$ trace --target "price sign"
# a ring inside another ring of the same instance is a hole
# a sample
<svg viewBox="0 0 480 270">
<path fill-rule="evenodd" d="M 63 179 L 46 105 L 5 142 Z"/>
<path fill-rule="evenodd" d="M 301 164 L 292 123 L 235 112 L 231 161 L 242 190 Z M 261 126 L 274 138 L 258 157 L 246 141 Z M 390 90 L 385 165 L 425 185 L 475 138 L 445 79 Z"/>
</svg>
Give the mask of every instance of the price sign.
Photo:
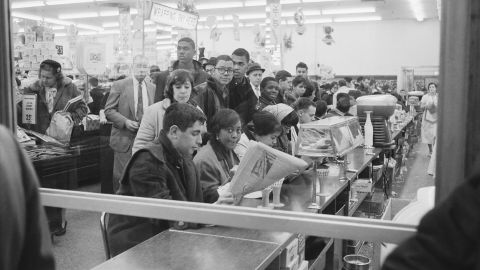
<svg viewBox="0 0 480 270">
<path fill-rule="evenodd" d="M 37 108 L 37 95 L 33 95 L 29 94 L 27 95 L 23 95 L 22 106 L 22 123 L 25 124 L 36 124 Z"/>
</svg>

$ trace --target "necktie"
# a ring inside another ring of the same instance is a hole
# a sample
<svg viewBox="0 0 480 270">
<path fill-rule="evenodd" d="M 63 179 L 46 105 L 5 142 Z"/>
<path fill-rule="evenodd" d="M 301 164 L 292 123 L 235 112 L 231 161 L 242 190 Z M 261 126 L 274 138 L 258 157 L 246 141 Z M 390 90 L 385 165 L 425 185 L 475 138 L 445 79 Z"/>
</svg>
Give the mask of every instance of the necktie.
<svg viewBox="0 0 480 270">
<path fill-rule="evenodd" d="M 257 97 L 261 96 L 260 95 L 260 90 L 258 85 L 257 87 L 256 85 L 255 90 Z"/>
<path fill-rule="evenodd" d="M 136 118 L 138 122 L 140 122 L 143 116 L 143 100 L 142 91 L 142 87 L 141 83 L 139 83 L 138 88 L 138 96 L 137 105 Z"/>
</svg>

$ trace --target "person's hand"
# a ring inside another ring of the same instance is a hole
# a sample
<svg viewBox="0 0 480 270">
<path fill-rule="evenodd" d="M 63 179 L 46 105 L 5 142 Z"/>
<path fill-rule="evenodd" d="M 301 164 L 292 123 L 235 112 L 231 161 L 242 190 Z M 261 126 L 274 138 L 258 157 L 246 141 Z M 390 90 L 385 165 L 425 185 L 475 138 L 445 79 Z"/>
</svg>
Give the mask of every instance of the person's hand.
<svg viewBox="0 0 480 270">
<path fill-rule="evenodd" d="M 100 110 L 99 114 L 100 120 L 100 124 L 106 124 L 108 123 L 108 119 L 107 121 L 104 111 L 105 110 Z"/>
<path fill-rule="evenodd" d="M 217 201 L 213 204 L 233 204 L 233 195 L 231 192 L 231 182 L 228 182 L 222 186 L 218 187 L 217 191 L 219 195 L 219 197 Z"/>
<path fill-rule="evenodd" d="M 129 120 L 127 119 L 125 123 L 126 128 L 131 131 L 134 132 L 136 132 L 137 131 L 139 127 L 139 123 L 135 121 Z"/>
<path fill-rule="evenodd" d="M 230 178 L 234 178 L 233 177 L 235 174 L 238 168 L 238 165 L 234 165 L 230 170 L 229 172 Z"/>
</svg>

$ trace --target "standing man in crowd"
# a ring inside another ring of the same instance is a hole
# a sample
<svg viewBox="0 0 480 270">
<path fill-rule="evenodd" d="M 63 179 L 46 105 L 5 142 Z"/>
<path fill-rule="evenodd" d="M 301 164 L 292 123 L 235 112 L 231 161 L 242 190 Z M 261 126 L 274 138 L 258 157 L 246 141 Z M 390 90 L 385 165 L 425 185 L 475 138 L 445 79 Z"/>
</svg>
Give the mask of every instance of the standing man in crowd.
<svg viewBox="0 0 480 270">
<path fill-rule="evenodd" d="M 317 99 L 321 99 L 322 94 L 320 90 L 320 88 L 317 82 L 309 80 L 308 75 L 308 66 L 303 62 L 299 62 L 296 66 L 296 75 L 304 77 L 307 81 L 309 83 L 313 85 L 314 89 L 314 94 Z"/>
<path fill-rule="evenodd" d="M 337 96 L 337 103 L 336 107 L 332 108 L 327 115 L 326 118 L 334 116 L 353 116 L 349 112 L 351 105 L 350 100 L 350 96 L 347 94 L 343 93 L 339 93 Z"/>
<path fill-rule="evenodd" d="M 249 81 L 245 76 L 250 58 L 249 52 L 242 48 L 238 48 L 233 52 L 231 57 L 233 61 L 233 80 L 228 85 L 230 95 L 229 100 L 229 108 L 235 110 L 240 116 L 243 125 L 252 120 L 252 116 L 256 108 L 257 102 L 258 99 L 253 91 Z"/>
<path fill-rule="evenodd" d="M 288 71 L 284 70 L 279 70 L 275 75 L 275 80 L 278 82 L 280 90 L 279 95 L 276 101 L 276 103 L 283 103 L 285 99 L 285 95 L 286 93 L 290 93 L 292 90 L 292 86 L 293 76 Z"/>
<path fill-rule="evenodd" d="M 310 99 L 306 97 L 301 97 L 292 106 L 298 115 L 299 120 L 299 124 L 303 124 L 308 123 L 315 120 L 316 106 L 316 104 Z"/>
<path fill-rule="evenodd" d="M 208 78 L 206 82 L 194 87 L 197 94 L 193 99 L 194 99 L 207 117 L 208 121 L 216 114 L 218 110 L 225 108 L 229 108 L 230 91 L 227 85 L 232 81 L 234 70 L 234 66 L 233 61 L 229 55 L 219 55 L 217 59 L 216 65 L 212 72 L 213 72 L 212 76 Z"/>
<path fill-rule="evenodd" d="M 133 76 L 113 83 L 105 108 L 105 114 L 107 119 L 113 123 L 110 140 L 110 145 L 114 152 L 113 183 L 113 192 L 116 192 L 119 186 L 118 182 L 126 165 L 132 154 L 132 146 L 142 118 L 144 110 L 153 103 L 155 92 L 155 86 L 149 83 L 144 80 L 149 71 L 148 59 L 141 55 L 134 57 L 132 72 Z"/>
<path fill-rule="evenodd" d="M 203 69 L 201 63 L 193 59 L 196 52 L 195 43 L 191 38 L 185 37 L 178 40 L 177 51 L 177 61 L 174 61 L 172 65 L 172 71 L 178 69 L 182 69 L 189 70 L 192 74 L 194 78 L 194 86 L 204 83 L 207 79 L 208 75 Z M 160 101 L 164 99 L 164 92 L 166 84 L 167 78 L 170 72 L 168 71 L 161 72 L 154 76 L 155 78 L 154 82 L 156 85 L 155 97 L 154 102 Z M 192 92 L 192 97 L 194 96 Z"/>
<path fill-rule="evenodd" d="M 246 73 L 250 81 L 251 86 L 253 91 L 257 98 L 257 100 L 260 96 L 260 84 L 262 80 L 263 74 L 265 70 L 257 63 L 250 63 L 248 66 Z"/>
<path fill-rule="evenodd" d="M 342 80 L 344 79 L 340 80 L 339 80 L 338 84 L 339 86 L 338 90 L 333 94 L 333 99 L 332 97 L 333 104 L 333 108 L 337 107 L 336 106 L 337 100 L 337 95 L 340 93 L 344 93 L 348 94 L 351 89 L 347 87 L 347 83 L 346 80 Z"/>
</svg>

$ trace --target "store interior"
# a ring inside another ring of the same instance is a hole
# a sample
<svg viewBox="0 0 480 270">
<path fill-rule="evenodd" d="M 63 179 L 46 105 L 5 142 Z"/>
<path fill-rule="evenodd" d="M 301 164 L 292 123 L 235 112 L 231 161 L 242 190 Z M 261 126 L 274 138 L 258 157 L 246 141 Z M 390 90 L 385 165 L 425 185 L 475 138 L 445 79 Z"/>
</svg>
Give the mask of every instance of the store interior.
<svg viewBox="0 0 480 270">
<path fill-rule="evenodd" d="M 91 99 L 89 79 L 96 78 L 101 89 L 110 89 L 114 81 L 121 76 L 132 76 L 131 64 L 134 56 L 141 54 L 147 58 L 149 66 L 156 65 L 162 71 L 170 70 L 177 57 L 177 44 L 179 39 L 189 36 L 196 44 L 195 60 L 232 54 L 233 49 L 244 48 L 249 52 L 251 61 L 257 63 L 264 69 L 263 78 L 273 76 L 280 70 L 285 70 L 295 76 L 297 63 L 302 62 L 308 66 L 308 78 L 321 86 L 338 82 L 349 77 L 355 82 L 360 76 L 376 82 L 376 89 L 386 89 L 382 94 L 401 95 L 404 107 L 393 104 L 392 113 L 384 118 L 390 145 L 380 145 L 373 136 L 374 151 L 362 148 L 362 142 L 343 154 L 346 159 L 331 159 L 330 176 L 338 189 L 334 195 L 329 194 L 315 213 L 335 214 L 367 219 L 390 219 L 404 207 L 417 208 L 405 223 L 415 225 L 427 210 L 433 207 L 435 188 L 435 175 L 426 169 L 431 166 L 432 153 L 422 139 L 422 119 L 425 110 L 420 105 L 421 96 L 427 93 L 430 82 L 438 85 L 439 79 L 441 28 L 441 5 L 439 0 L 244 0 L 220 1 L 204 0 L 152 1 L 130 0 L 11 0 L 11 7 L 14 65 L 17 81 L 21 83 L 15 91 L 16 101 L 21 101 L 25 89 L 38 79 L 40 63 L 49 58 L 61 63 L 63 75 L 72 75 L 74 83 L 86 102 Z M 23 144 L 36 169 L 42 187 L 96 193 L 110 193 L 114 155 L 109 145 L 112 125 L 102 123 L 101 115 L 90 114 L 83 121 L 81 130 L 74 128 L 67 144 L 46 149 L 34 147 L 40 139 L 24 139 Z M 105 253 L 105 239 L 100 222 L 102 211 L 66 209 L 63 219 L 69 221 L 65 234 L 52 236 L 52 243 L 57 269 L 112 269 L 144 266 L 127 264 L 128 256 L 110 259 Z M 306 247 L 315 254 L 298 254 L 296 268 L 278 258 L 267 259 L 254 269 L 341 269 L 346 255 L 357 254 L 367 258 L 371 269 L 378 269 L 386 254 L 380 244 L 374 241 L 326 241 L 319 249 L 311 238 Z M 192 15 L 194 22 L 173 22 L 169 24 L 153 14 L 156 5 Z M 367 120 L 359 116 L 362 133 Z M 338 180 L 342 173 L 348 178 L 347 184 Z M 346 210 L 338 206 L 346 195 Z M 255 206 L 265 202 L 256 198 Z M 361 150 L 361 163 L 356 160 Z M 308 198 L 310 194 L 304 193 L 300 197 Z M 303 260 L 307 262 L 305 268 L 301 268 Z M 441 93 L 443 89 L 440 84 L 437 91 Z"/>
</svg>

